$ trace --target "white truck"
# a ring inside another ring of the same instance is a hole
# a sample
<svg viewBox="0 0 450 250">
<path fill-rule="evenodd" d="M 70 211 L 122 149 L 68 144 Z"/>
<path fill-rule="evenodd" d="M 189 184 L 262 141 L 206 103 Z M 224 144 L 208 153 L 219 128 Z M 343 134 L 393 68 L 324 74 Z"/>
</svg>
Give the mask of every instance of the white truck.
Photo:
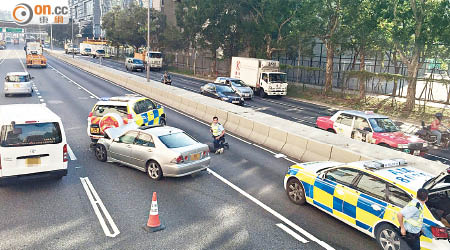
<svg viewBox="0 0 450 250">
<path fill-rule="evenodd" d="M 287 94 L 287 85 L 287 74 L 279 71 L 280 66 L 278 61 L 262 59 L 239 57 L 232 57 L 230 77 L 240 79 L 262 97 L 268 96 L 283 96 Z"/>
<path fill-rule="evenodd" d="M 161 52 L 155 51 L 149 51 L 146 58 L 147 59 L 146 63 L 147 62 L 152 70 L 153 69 L 161 70 L 163 66 L 163 57 Z"/>
<path fill-rule="evenodd" d="M 81 43 L 80 44 L 80 53 L 81 55 L 85 55 L 90 56 L 92 51 L 91 46 L 92 45 L 84 42 L 83 42 Z"/>
</svg>

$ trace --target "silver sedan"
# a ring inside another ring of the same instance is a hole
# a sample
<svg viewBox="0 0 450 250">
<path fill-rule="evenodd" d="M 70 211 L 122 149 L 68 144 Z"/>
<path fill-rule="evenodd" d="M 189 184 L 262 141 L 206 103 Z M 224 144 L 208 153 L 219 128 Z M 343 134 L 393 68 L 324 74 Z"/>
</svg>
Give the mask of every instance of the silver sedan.
<svg viewBox="0 0 450 250">
<path fill-rule="evenodd" d="M 178 177 L 192 174 L 205 169 L 209 166 L 210 162 L 209 150 L 208 145 L 199 142 L 187 134 L 182 130 L 172 127 L 166 126 L 145 126 L 135 129 L 131 129 L 117 137 L 105 138 L 100 139 L 95 147 L 95 155 L 98 160 L 103 162 L 107 161 L 120 163 L 137 169 L 147 173 L 151 179 L 158 180 L 163 176 L 170 177 Z"/>
</svg>

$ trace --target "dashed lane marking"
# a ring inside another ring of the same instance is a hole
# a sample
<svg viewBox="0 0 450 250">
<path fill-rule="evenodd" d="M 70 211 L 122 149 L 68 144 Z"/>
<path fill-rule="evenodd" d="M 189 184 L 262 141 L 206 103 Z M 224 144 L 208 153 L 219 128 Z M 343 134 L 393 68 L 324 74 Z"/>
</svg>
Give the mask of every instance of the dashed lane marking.
<svg viewBox="0 0 450 250">
<path fill-rule="evenodd" d="M 311 240 L 317 243 L 321 246 L 328 250 L 330 250 L 335 249 L 329 245 L 325 242 L 320 240 L 313 235 L 308 232 L 291 221 L 279 213 L 263 203 L 246 192 L 223 177 L 218 174 L 212 170 L 208 168 L 207 171 L 221 181 L 229 186 L 233 189 L 253 202 L 280 220 L 305 236 Z"/>
</svg>

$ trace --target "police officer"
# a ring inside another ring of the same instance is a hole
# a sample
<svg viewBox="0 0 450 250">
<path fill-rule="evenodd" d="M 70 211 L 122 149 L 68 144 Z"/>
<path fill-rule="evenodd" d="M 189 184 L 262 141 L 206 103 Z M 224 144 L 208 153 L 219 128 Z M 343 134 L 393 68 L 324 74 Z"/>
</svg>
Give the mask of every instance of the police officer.
<svg viewBox="0 0 450 250">
<path fill-rule="evenodd" d="M 428 199 L 428 190 L 420 188 L 417 192 L 417 198 L 408 203 L 397 215 L 398 220 L 400 225 L 400 229 L 401 235 L 404 241 L 401 241 L 400 245 L 400 249 L 420 250 L 420 237 L 423 225 L 423 210 L 425 203 Z"/>
<path fill-rule="evenodd" d="M 220 154 L 223 153 L 224 149 L 222 144 L 219 142 L 222 140 L 224 140 L 225 130 L 223 126 L 218 121 L 218 117 L 213 117 L 213 121 L 211 125 L 211 130 L 214 141 L 214 149 L 216 154 Z"/>
</svg>

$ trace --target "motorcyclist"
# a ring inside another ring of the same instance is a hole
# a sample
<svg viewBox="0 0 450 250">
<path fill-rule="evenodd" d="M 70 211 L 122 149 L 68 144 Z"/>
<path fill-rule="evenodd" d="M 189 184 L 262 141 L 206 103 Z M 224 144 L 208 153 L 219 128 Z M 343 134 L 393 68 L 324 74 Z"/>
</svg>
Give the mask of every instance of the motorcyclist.
<svg viewBox="0 0 450 250">
<path fill-rule="evenodd" d="M 225 130 L 223 126 L 218 121 L 218 117 L 214 116 L 216 117 L 213 117 L 213 121 L 211 125 L 211 129 L 213 140 L 214 146 L 214 150 L 216 154 L 220 154 L 223 153 L 224 149 L 223 147 L 223 143 L 219 143 L 222 141 L 222 142 L 226 139 L 224 138 L 225 132 Z"/>
<path fill-rule="evenodd" d="M 440 146 L 441 142 L 442 134 L 440 130 L 441 123 L 443 116 L 443 114 L 441 113 L 436 113 L 435 115 L 436 119 L 431 123 L 430 129 L 432 134 L 436 136 L 437 140 L 436 142 L 437 146 Z"/>
</svg>

